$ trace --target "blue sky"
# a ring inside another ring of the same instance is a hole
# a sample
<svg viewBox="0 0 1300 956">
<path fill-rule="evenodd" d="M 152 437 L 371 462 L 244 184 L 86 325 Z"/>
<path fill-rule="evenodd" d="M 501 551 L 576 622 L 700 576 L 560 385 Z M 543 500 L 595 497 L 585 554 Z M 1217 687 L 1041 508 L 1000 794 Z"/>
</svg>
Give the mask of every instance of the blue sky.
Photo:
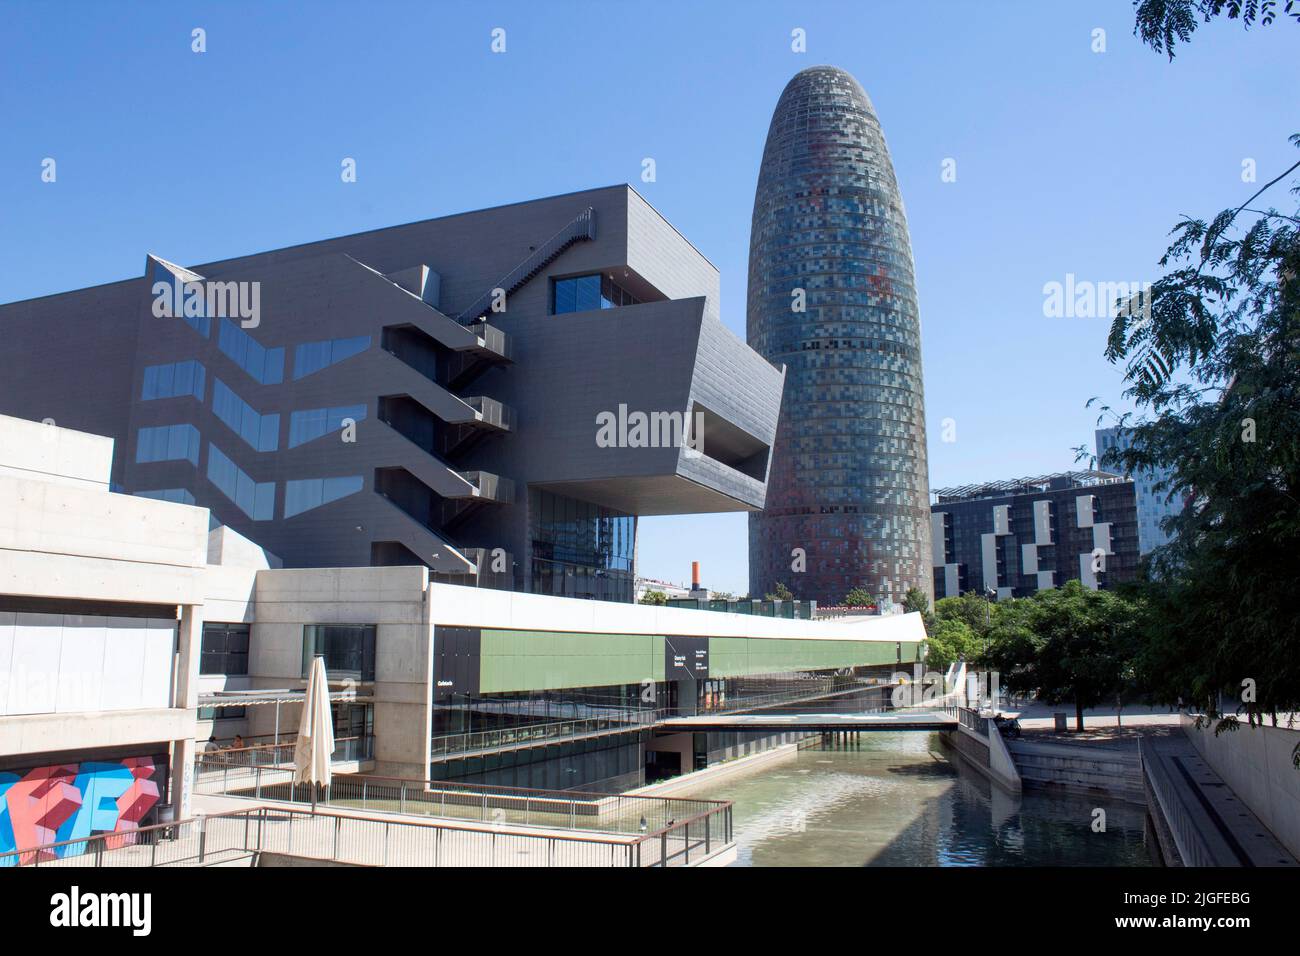
<svg viewBox="0 0 1300 956">
<path fill-rule="evenodd" d="M 1248 33 L 1228 21 L 1203 27 L 1173 63 L 1136 43 L 1130 2 L 583 3 L 0 3 L 0 303 L 140 275 L 146 251 L 185 264 L 472 209 L 624 181 L 630 181 L 722 270 L 722 318 L 743 337 L 749 223 L 757 169 L 771 111 L 789 77 L 803 67 L 828 62 L 851 71 L 869 92 L 886 133 L 910 221 L 921 309 L 932 486 L 1071 468 L 1071 446 L 1091 441 L 1096 412 L 1083 406 L 1091 395 L 1119 401 L 1121 377 L 1102 357 L 1106 320 L 1044 318 L 1042 285 L 1071 273 L 1092 281 L 1154 280 L 1168 229 L 1181 214 L 1210 215 L 1255 191 L 1240 178 L 1243 158 L 1255 159 L 1263 183 L 1295 160 L 1285 137 L 1299 128 L 1300 27 L 1286 22 Z M 746 517 L 725 515 L 645 519 L 639 544 L 642 574 L 685 581 L 692 560 L 702 560 L 706 585 L 746 591 Z M 358 183 L 342 185 L 338 163 L 345 155 L 358 159 Z M 191 53 L 190 30 L 206 28 L 208 53 Z M 58 183 L 40 183 L 44 157 L 57 159 Z M 641 159 L 656 158 L 657 182 L 640 182 Z M 489 51 L 494 27 L 506 29 L 506 54 Z M 790 51 L 794 28 L 807 31 L 807 53 Z M 943 159 L 957 161 L 957 182 L 941 182 Z M 1106 53 L 1091 52 L 1093 29 L 1106 29 Z M 945 417 L 956 423 L 956 442 L 939 440 Z"/>
</svg>

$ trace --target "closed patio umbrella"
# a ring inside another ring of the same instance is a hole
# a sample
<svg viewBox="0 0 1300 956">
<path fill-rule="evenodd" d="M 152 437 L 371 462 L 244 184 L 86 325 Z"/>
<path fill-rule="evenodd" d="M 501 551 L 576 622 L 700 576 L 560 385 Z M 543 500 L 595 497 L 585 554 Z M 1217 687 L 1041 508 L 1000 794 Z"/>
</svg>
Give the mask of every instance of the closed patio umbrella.
<svg viewBox="0 0 1300 956">
<path fill-rule="evenodd" d="M 295 773 L 294 783 L 309 783 L 312 788 L 312 806 L 315 811 L 318 787 L 330 785 L 331 779 L 331 755 L 335 746 L 327 680 L 323 657 L 317 656 L 313 661 L 306 692 L 294 754 Z"/>
</svg>

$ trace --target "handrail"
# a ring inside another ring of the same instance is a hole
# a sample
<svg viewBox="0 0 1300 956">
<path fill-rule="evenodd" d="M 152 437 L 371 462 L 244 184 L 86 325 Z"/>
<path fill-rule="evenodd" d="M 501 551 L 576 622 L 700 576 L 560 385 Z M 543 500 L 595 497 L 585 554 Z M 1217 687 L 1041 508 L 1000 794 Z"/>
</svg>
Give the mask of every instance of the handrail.
<svg viewBox="0 0 1300 956">
<path fill-rule="evenodd" d="M 575 729 L 581 726 L 593 726 L 598 730 L 601 725 L 608 726 L 612 732 L 628 732 L 650 726 L 662 719 L 664 711 L 627 709 L 604 715 L 540 722 L 488 730 L 439 735 L 430 738 L 430 754 L 465 753 L 513 744 L 524 744 L 535 741 L 577 736 L 587 731 Z M 454 742 L 461 742 L 459 747 L 449 746 Z M 567 733 L 563 728 L 570 728 Z"/>
<path fill-rule="evenodd" d="M 498 288 L 508 297 L 548 263 L 576 241 L 595 239 L 595 208 L 588 207 L 513 268 L 491 289 L 486 292 L 467 308 L 457 315 L 456 320 L 463 325 L 471 323 L 488 312 Z"/>
<path fill-rule="evenodd" d="M 434 845 L 434 865 L 444 832 L 468 833 L 490 838 L 471 852 L 486 852 L 489 862 L 494 862 L 498 838 L 510 838 L 549 848 L 559 842 L 608 848 L 624 852 L 595 860 L 592 865 L 651 866 L 667 867 L 680 858 L 689 866 L 692 849 L 703 849 L 706 858 L 715 847 L 732 843 L 732 804 L 727 801 L 707 801 L 712 807 L 652 831 L 623 839 L 593 833 L 530 832 L 528 826 L 514 831 L 497 826 L 476 826 L 458 821 L 398 820 L 381 816 L 266 806 L 198 816 L 117 833 L 99 833 L 75 839 L 25 848 L 0 854 L 1 859 L 30 857 L 30 866 L 76 864 L 87 861 L 93 866 L 104 866 L 104 854 L 151 846 L 148 862 L 139 859 L 137 865 L 149 867 L 182 863 L 204 865 L 206 860 L 231 852 L 268 852 L 268 842 L 276 843 L 269 824 L 287 821 L 289 827 L 286 852 L 293 853 L 294 821 L 334 821 L 332 849 L 318 856 L 300 847 L 299 853 L 310 858 L 340 860 L 339 829 L 348 822 L 383 826 L 383 863 L 388 862 L 388 836 L 390 832 L 435 831 L 438 835 Z M 213 827 L 213 822 L 243 818 L 242 834 L 223 845 L 221 838 L 231 832 Z M 156 855 L 170 836 L 173 847 L 193 851 L 159 861 Z M 58 850 L 76 845 L 96 851 L 60 856 Z M 547 852 L 545 865 L 567 865 Z M 105 844 L 114 837 L 121 837 L 122 845 L 105 848 Z M 713 829 L 714 818 L 720 818 L 720 830 Z M 657 858 L 645 848 L 660 848 Z M 132 865 L 128 856 L 125 865 Z"/>
<path fill-rule="evenodd" d="M 725 804 L 730 801 L 608 792 L 527 788 L 503 785 L 462 783 L 450 781 L 397 777 L 366 773 L 362 774 L 333 774 L 334 781 L 400 784 L 416 786 L 428 791 L 449 790 L 462 790 L 486 796 L 528 796 L 536 798 L 586 802 L 596 802 L 609 799 L 619 799 L 633 801 L 650 801 L 675 804 Z"/>
</svg>

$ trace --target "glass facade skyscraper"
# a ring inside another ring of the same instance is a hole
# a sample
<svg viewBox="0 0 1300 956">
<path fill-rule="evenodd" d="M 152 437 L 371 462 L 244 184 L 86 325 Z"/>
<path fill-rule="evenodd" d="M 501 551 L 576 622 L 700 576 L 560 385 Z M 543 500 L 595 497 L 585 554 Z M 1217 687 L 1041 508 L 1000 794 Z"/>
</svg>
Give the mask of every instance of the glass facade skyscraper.
<svg viewBox="0 0 1300 956">
<path fill-rule="evenodd" d="M 776 107 L 765 144 L 753 211 L 748 282 L 747 327 L 749 345 L 773 363 L 787 365 L 787 375 L 764 512 L 750 516 L 750 589 L 758 597 L 784 582 L 797 598 L 838 605 L 850 589 L 862 585 L 878 597 L 899 601 L 912 585 L 931 593 L 929 500 L 919 323 L 910 242 L 904 209 L 883 133 L 868 97 L 857 81 L 843 70 L 821 65 L 800 72 L 787 84 Z"/>
</svg>

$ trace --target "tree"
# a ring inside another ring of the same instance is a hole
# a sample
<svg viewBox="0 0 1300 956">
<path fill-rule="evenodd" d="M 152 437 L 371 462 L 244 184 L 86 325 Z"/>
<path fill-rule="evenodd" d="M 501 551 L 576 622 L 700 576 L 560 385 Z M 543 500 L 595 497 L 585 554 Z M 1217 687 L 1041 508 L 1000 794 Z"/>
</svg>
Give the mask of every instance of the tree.
<svg viewBox="0 0 1300 956">
<path fill-rule="evenodd" d="M 1135 0 L 1136 12 L 1135 35 L 1157 52 L 1166 52 L 1171 62 L 1174 57 L 1174 48 L 1177 42 L 1187 43 L 1198 25 L 1198 14 L 1206 24 L 1225 13 L 1229 19 L 1240 19 L 1247 30 L 1257 22 L 1263 26 L 1271 25 L 1278 16 L 1279 0 Z M 1285 0 L 1282 15 L 1300 21 L 1300 0 Z"/>
<path fill-rule="evenodd" d="M 774 591 L 765 595 L 764 599 L 769 601 L 778 600 L 784 601 L 793 600 L 793 594 L 785 584 L 777 581 Z"/>
<path fill-rule="evenodd" d="M 732 601 L 734 598 L 731 592 L 719 591 L 713 591 L 710 595 L 712 600 L 725 601 Z"/>
<path fill-rule="evenodd" d="M 987 639 L 990 632 L 1014 601 L 1010 600 L 994 602 L 974 591 L 968 591 L 959 596 L 943 598 L 935 603 L 935 616 L 937 620 L 954 619 L 963 621 L 982 641 Z"/>
<path fill-rule="evenodd" d="M 1014 611 L 999 621 L 985 656 L 999 673 L 1001 681 L 1014 691 L 1032 692 L 1050 705 L 1072 700 L 1075 706 L 1076 730 L 1084 730 L 1083 710 L 1111 700 L 1123 687 L 1134 653 L 1133 640 L 1138 613 L 1131 603 L 1109 591 L 1091 591 L 1076 580 L 1067 582 L 1062 588 L 1042 591 L 1018 603 Z"/>
<path fill-rule="evenodd" d="M 917 587 L 911 587 L 906 592 L 902 604 L 905 613 L 920 613 L 924 615 L 929 614 L 930 604 L 928 596 L 923 590 Z"/>
<path fill-rule="evenodd" d="M 657 590 L 652 590 L 645 592 L 639 602 L 644 605 L 650 605 L 663 606 L 667 604 L 668 597 L 665 592 Z"/>
<path fill-rule="evenodd" d="M 1112 322 L 1106 356 L 1113 362 L 1125 362 L 1126 396 L 1151 417 L 1130 423 L 1128 414 L 1120 420 L 1132 432 L 1132 447 L 1102 461 L 1128 470 L 1171 468 L 1167 492 L 1185 498 L 1183 513 L 1166 522 L 1177 538 L 1152 556 L 1150 600 L 1167 617 L 1151 623 L 1151 655 L 1173 662 L 1165 671 L 1148 661 L 1144 669 L 1166 699 L 1181 697 L 1204 707 L 1209 718 L 1222 717 L 1220 696 L 1236 697 L 1250 722 L 1300 708 L 1300 590 L 1295 587 L 1296 554 L 1300 548 L 1300 242 L 1300 205 L 1287 214 L 1253 205 L 1264 192 L 1300 169 L 1299 161 L 1246 200 L 1209 221 L 1184 219 L 1173 229 L 1174 241 L 1159 263 L 1170 271 L 1153 285 L 1148 317 L 1121 315 Z"/>
<path fill-rule="evenodd" d="M 979 652 L 979 639 L 966 623 L 957 619 L 937 620 L 928 631 L 926 665 L 929 670 L 942 671 L 957 660 L 973 660 Z"/>
<path fill-rule="evenodd" d="M 877 602 L 874 596 L 864 587 L 859 586 L 850 590 L 843 600 L 843 604 L 848 607 L 872 607 L 877 606 Z"/>
</svg>

